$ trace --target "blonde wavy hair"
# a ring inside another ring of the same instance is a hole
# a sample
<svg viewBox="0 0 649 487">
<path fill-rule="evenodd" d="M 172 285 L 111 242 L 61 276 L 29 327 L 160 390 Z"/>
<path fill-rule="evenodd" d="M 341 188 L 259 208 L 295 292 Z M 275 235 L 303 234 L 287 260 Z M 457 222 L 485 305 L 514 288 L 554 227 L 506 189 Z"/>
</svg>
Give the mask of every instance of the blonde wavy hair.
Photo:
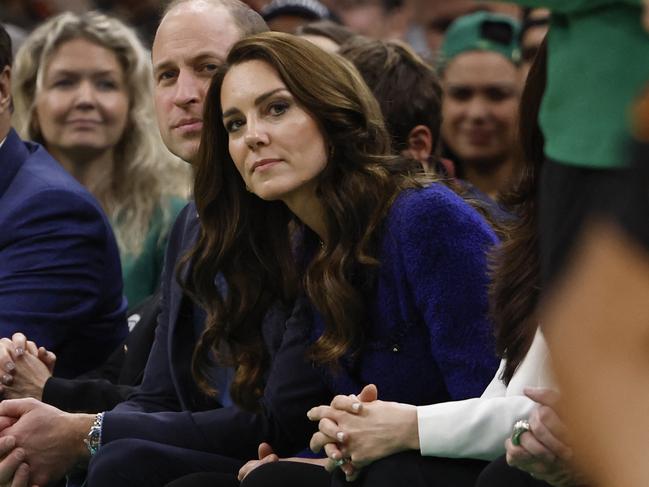
<svg viewBox="0 0 649 487">
<path fill-rule="evenodd" d="M 115 54 L 124 71 L 129 101 L 129 110 L 126 128 L 115 149 L 115 160 L 111 172 L 91 183 L 89 189 L 100 202 L 113 223 L 113 227 L 121 252 L 138 254 L 141 249 L 149 228 L 150 220 L 157 211 L 163 211 L 163 219 L 170 220 L 167 199 L 172 196 L 188 197 L 191 174 L 190 166 L 171 154 L 165 147 L 156 124 L 152 98 L 153 82 L 150 58 L 133 30 L 117 19 L 97 12 L 89 12 L 80 15 L 66 12 L 48 20 L 30 34 L 17 53 L 13 69 L 13 96 L 14 106 L 13 125 L 22 137 L 48 146 L 34 120 L 36 96 L 42 88 L 45 69 L 50 58 L 59 46 L 70 40 L 82 38 L 107 49 Z"/>
</svg>

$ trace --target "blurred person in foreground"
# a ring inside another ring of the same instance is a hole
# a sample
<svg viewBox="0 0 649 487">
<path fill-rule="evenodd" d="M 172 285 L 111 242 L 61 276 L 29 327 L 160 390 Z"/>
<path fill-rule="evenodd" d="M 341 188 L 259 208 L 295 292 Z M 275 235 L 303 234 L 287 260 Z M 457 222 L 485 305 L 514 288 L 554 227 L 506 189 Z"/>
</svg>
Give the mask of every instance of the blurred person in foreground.
<svg viewBox="0 0 649 487">
<path fill-rule="evenodd" d="M 587 471 L 596 483 L 607 485 L 645 485 L 649 477 L 645 459 L 647 431 L 646 412 L 649 402 L 646 385 L 649 369 L 647 362 L 649 273 L 647 251 L 649 247 L 649 179 L 646 152 L 646 126 L 644 116 L 637 116 L 636 127 L 629 126 L 631 107 L 649 81 L 649 36 L 643 28 L 643 8 L 641 0 L 559 1 L 519 1 L 519 5 L 550 8 L 548 86 L 539 120 L 546 140 L 545 163 L 542 177 L 540 215 L 543 282 L 549 283 L 542 318 L 556 365 L 557 377 L 563 394 L 561 407 L 562 417 L 574 446 L 575 462 Z M 547 459 L 519 449 L 510 453 L 510 463 L 542 479 L 548 466 Z M 633 136 L 637 142 L 631 154 L 635 164 L 629 164 L 629 139 Z M 535 437 L 540 433 L 533 428 L 521 435 Z"/>
</svg>

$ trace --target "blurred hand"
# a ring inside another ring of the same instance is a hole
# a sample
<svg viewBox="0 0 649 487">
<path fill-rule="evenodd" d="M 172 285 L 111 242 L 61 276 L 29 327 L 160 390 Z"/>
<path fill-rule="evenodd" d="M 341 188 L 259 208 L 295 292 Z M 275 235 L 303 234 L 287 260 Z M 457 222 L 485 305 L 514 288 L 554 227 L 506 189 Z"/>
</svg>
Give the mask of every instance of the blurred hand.
<svg viewBox="0 0 649 487">
<path fill-rule="evenodd" d="M 558 393 L 550 389 L 540 388 L 526 388 L 524 393 L 538 404 L 528 419 L 530 430 L 521 434 L 519 446 L 512 445 L 511 438 L 506 439 L 506 456 L 508 464 L 527 472 L 533 477 L 558 487 L 565 487 L 577 485 L 579 481 L 578 476 L 571 464 L 573 453 L 566 441 L 566 428 L 555 410 L 560 397 Z"/>
</svg>

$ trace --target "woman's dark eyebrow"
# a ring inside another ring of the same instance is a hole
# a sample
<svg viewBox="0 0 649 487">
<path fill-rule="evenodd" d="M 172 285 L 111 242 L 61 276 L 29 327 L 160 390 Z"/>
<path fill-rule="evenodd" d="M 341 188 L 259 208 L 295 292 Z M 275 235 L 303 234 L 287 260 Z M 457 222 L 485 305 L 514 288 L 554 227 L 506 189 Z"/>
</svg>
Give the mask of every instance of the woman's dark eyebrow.
<svg viewBox="0 0 649 487">
<path fill-rule="evenodd" d="M 281 87 L 270 91 L 263 94 L 257 97 L 254 101 L 254 105 L 257 106 L 263 103 L 267 99 L 276 93 L 281 91 L 285 91 L 286 89 L 285 87 Z M 224 112 L 222 117 L 225 118 L 237 112 L 239 110 L 236 108 L 231 108 Z"/>
</svg>

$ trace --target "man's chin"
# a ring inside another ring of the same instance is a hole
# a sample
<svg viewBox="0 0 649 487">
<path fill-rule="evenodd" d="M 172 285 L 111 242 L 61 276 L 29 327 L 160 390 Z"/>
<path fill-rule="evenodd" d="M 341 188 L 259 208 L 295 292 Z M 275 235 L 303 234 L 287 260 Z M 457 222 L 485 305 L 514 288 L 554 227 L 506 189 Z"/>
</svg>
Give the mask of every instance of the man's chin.
<svg viewBox="0 0 649 487">
<path fill-rule="evenodd" d="M 199 141 L 190 143 L 185 141 L 184 143 L 178 144 L 173 147 L 168 147 L 171 152 L 178 157 L 188 163 L 192 165 L 196 162 L 198 153 Z"/>
</svg>

